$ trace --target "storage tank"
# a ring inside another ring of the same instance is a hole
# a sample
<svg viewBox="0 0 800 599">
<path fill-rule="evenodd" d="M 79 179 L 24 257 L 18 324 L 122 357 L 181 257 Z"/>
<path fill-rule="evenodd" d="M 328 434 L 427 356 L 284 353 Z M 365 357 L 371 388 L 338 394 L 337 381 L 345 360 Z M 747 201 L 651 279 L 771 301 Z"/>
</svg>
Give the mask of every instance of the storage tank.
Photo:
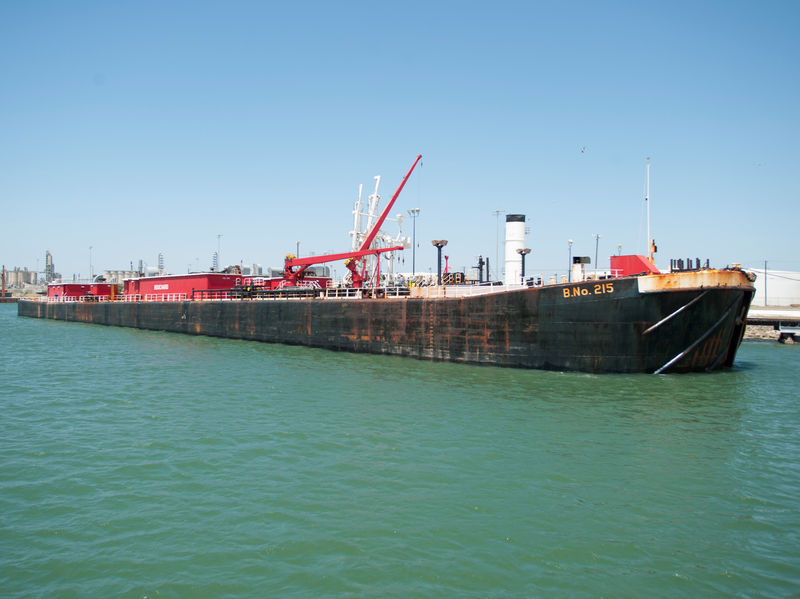
<svg viewBox="0 0 800 599">
<path fill-rule="evenodd" d="M 522 250 L 525 246 L 525 215 L 519 214 L 508 214 L 506 218 L 505 241 L 505 271 L 504 284 L 521 284 L 522 266 L 522 257 L 517 250 Z"/>
</svg>

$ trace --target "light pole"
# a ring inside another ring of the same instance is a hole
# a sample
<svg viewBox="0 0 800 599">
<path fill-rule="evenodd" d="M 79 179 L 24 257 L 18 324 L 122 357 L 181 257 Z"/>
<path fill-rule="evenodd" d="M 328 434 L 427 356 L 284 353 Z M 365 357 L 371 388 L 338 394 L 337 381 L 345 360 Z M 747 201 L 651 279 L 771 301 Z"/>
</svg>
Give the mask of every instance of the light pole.
<svg viewBox="0 0 800 599">
<path fill-rule="evenodd" d="M 437 260 L 438 267 L 437 268 L 437 284 L 440 285 L 442 284 L 442 275 L 441 262 L 442 248 L 447 245 L 448 241 L 446 240 L 432 240 L 432 245 L 437 248 L 438 253 Z"/>
<path fill-rule="evenodd" d="M 598 261 L 598 257 L 599 239 L 603 236 L 599 234 L 594 234 L 593 237 L 595 238 L 596 242 L 595 266 L 595 274 L 597 274 L 598 266 L 597 259 Z"/>
<path fill-rule="evenodd" d="M 650 228 L 650 161 L 650 157 L 647 157 L 646 176 L 646 191 L 645 202 L 647 210 L 647 244 L 648 258 L 652 263 L 653 259 L 652 244 Z"/>
<path fill-rule="evenodd" d="M 528 248 L 519 248 L 515 251 L 521 255 L 521 281 L 524 286 L 525 280 L 525 261 L 526 255 L 532 251 Z"/>
<path fill-rule="evenodd" d="M 568 239 L 569 254 L 568 265 L 568 282 L 571 282 L 572 264 L 572 251 L 573 241 L 572 239 Z"/>
<path fill-rule="evenodd" d="M 499 256 L 499 215 L 505 212 L 503 210 L 497 209 L 492 212 L 496 217 L 496 257 L 495 266 L 496 280 L 500 281 Z"/>
<path fill-rule="evenodd" d="M 89 276 L 90 282 L 91 282 L 93 278 L 93 273 L 92 256 L 92 252 L 93 246 L 89 245 L 89 266 L 90 278 Z"/>
<path fill-rule="evenodd" d="M 416 219 L 420 212 L 420 208 L 408 209 L 408 213 L 412 218 L 412 274 L 415 274 L 415 251 L 416 247 L 415 236 L 415 227 Z"/>
</svg>

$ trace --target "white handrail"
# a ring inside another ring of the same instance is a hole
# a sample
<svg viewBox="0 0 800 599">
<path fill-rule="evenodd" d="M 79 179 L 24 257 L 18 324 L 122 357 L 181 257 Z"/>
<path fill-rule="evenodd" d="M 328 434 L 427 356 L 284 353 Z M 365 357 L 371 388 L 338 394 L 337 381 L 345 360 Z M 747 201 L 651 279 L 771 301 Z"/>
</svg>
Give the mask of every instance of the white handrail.
<svg viewBox="0 0 800 599">
<path fill-rule="evenodd" d="M 171 293 L 169 294 L 146 294 L 144 297 L 144 301 L 153 302 L 161 302 L 180 301 L 188 299 L 186 293 Z"/>
</svg>

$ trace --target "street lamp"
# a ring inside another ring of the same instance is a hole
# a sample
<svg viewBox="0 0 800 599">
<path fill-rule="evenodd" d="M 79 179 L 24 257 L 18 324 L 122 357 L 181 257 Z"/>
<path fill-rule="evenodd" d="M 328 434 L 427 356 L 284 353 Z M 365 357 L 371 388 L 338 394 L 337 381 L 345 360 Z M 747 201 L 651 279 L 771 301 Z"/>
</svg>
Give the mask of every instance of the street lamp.
<svg viewBox="0 0 800 599">
<path fill-rule="evenodd" d="M 593 237 L 595 238 L 596 242 L 595 266 L 595 273 L 597 273 L 598 267 L 597 259 L 598 261 L 598 255 L 599 239 L 603 236 L 599 234 L 594 234 Z"/>
<path fill-rule="evenodd" d="M 568 267 L 568 282 L 571 282 L 572 266 L 572 251 L 573 241 L 572 239 L 568 239 L 569 254 Z"/>
<path fill-rule="evenodd" d="M 437 268 L 437 277 L 438 285 L 442 285 L 442 275 L 441 262 L 442 248 L 447 245 L 448 241 L 446 240 L 432 240 L 432 245 L 437 248 L 438 253 L 437 260 L 438 267 Z"/>
<path fill-rule="evenodd" d="M 521 275 L 522 283 L 524 286 L 525 280 L 525 259 L 526 255 L 532 251 L 528 248 L 519 248 L 515 251 L 521 255 Z"/>
<path fill-rule="evenodd" d="M 415 236 L 415 228 L 416 218 L 420 212 L 420 208 L 408 209 L 408 213 L 412 218 L 412 274 L 415 274 L 415 251 L 416 247 Z"/>
</svg>

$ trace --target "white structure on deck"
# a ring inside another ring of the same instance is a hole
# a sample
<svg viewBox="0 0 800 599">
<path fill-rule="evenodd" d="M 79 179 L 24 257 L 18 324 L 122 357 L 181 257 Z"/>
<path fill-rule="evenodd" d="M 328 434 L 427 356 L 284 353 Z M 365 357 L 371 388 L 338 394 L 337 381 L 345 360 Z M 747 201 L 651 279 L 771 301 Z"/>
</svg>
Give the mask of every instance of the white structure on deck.
<svg viewBox="0 0 800 599">
<path fill-rule="evenodd" d="M 517 251 L 525 248 L 525 215 L 519 214 L 508 214 L 506 217 L 505 240 L 505 275 L 504 282 L 508 285 L 513 285 L 522 284 L 522 255 Z"/>
<path fill-rule="evenodd" d="M 351 248 L 354 252 L 359 249 L 380 217 L 381 212 L 379 208 L 381 199 L 379 192 L 381 176 L 374 176 L 375 183 L 374 192 L 368 197 L 366 208 L 362 199 L 363 185 L 359 185 L 358 196 L 353 210 L 354 220 L 353 229 L 350 233 L 352 240 Z M 392 285 L 396 283 L 395 266 L 397 259 L 395 251 L 385 253 L 380 256 L 366 256 L 368 285 Z M 393 218 L 386 218 L 385 222 L 397 222 L 398 231 L 396 235 L 392 235 L 381 229 L 375 237 L 369 249 L 398 246 L 402 246 L 407 249 L 411 247 L 411 239 L 402 235 L 402 224 L 405 216 L 399 213 Z M 377 280 L 376 274 L 379 269 L 381 273 L 381 281 Z M 384 264 L 378 269 L 380 259 Z"/>
</svg>

